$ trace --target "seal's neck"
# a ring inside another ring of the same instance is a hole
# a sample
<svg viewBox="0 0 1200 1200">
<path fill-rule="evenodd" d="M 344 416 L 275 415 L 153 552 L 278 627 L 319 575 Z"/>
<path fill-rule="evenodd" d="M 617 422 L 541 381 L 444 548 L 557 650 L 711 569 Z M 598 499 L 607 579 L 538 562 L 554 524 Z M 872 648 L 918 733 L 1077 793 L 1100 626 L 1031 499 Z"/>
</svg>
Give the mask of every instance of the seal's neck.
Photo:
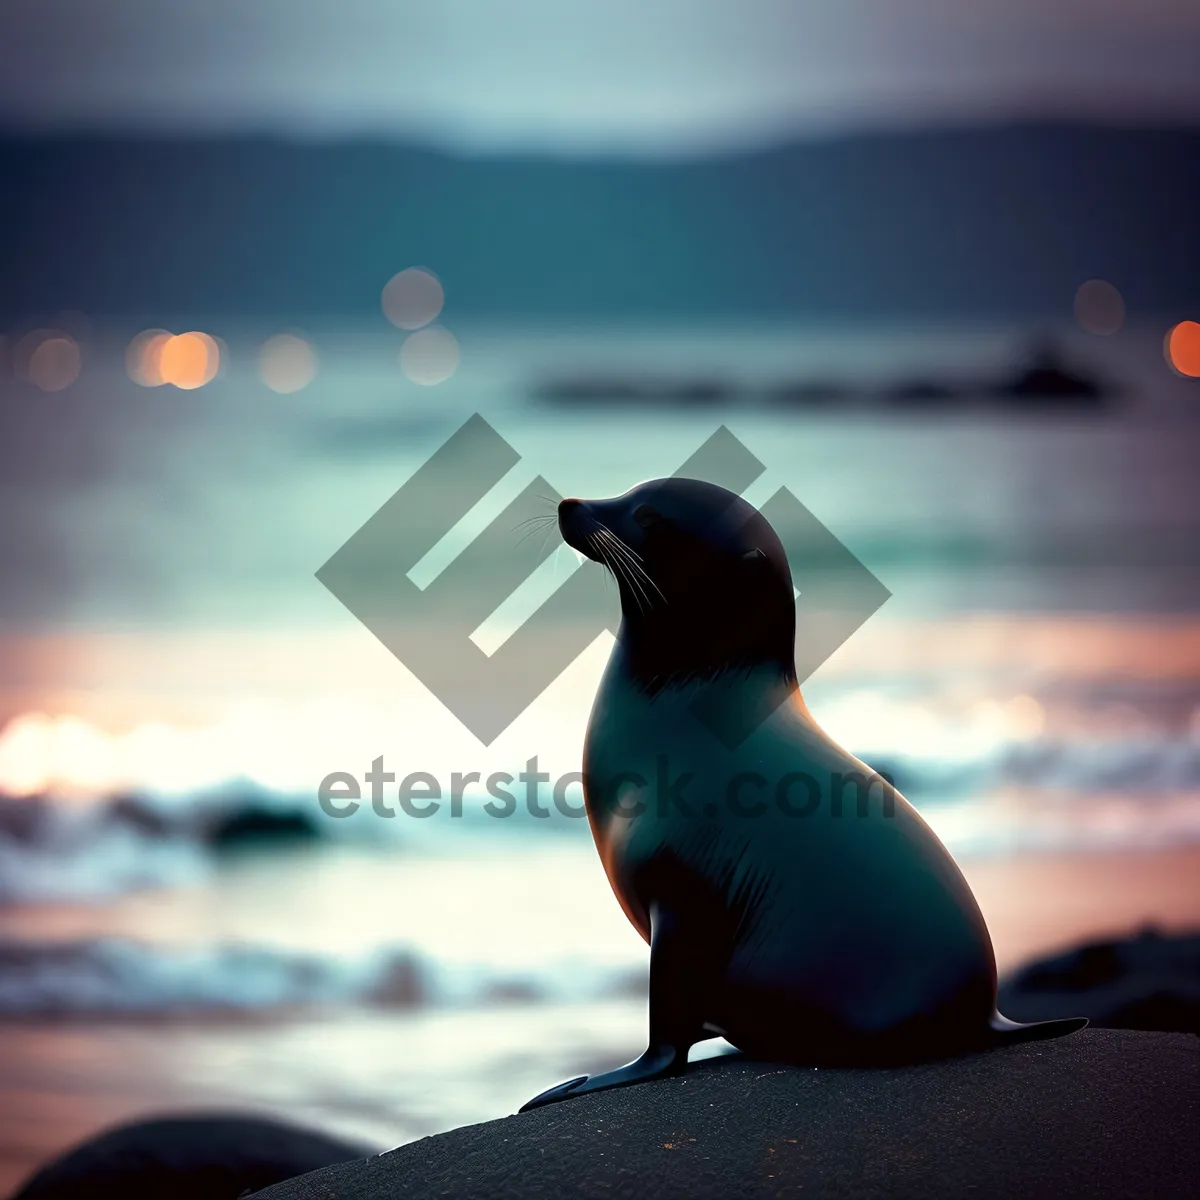
<svg viewBox="0 0 1200 1200">
<path fill-rule="evenodd" d="M 652 691 L 641 683 L 630 669 L 629 646 L 618 641 L 611 656 L 595 700 L 589 722 L 585 755 L 588 769 L 607 775 L 640 768 L 642 756 L 668 753 L 677 736 L 690 740 L 704 727 L 728 748 L 732 749 L 780 710 L 806 721 L 808 715 L 791 664 L 761 663 L 726 669 L 708 678 L 675 676 Z"/>
<path fill-rule="evenodd" d="M 790 691 L 797 687 L 794 657 L 794 627 L 778 628 L 768 620 L 750 627 L 710 621 L 694 629 L 686 619 L 676 619 L 668 610 L 664 617 L 651 621 L 643 619 L 635 626 L 623 619 L 613 654 L 613 662 L 636 689 L 652 697 L 665 690 L 723 681 L 726 686 L 740 679 L 754 678 L 759 686 L 782 687 Z"/>
</svg>

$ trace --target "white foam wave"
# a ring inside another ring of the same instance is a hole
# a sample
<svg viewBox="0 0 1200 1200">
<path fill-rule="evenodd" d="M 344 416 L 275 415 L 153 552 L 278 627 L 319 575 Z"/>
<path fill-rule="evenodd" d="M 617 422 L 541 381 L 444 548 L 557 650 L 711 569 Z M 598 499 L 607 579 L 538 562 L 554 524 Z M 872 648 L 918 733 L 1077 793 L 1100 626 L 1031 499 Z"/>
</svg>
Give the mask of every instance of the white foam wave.
<svg viewBox="0 0 1200 1200">
<path fill-rule="evenodd" d="M 1030 698 L 990 708 L 958 738 L 953 729 L 930 727 L 931 717 L 917 704 L 851 695 L 843 730 L 838 729 L 838 703 L 826 705 L 835 719 L 826 726 L 873 766 L 887 774 L 932 821 L 955 853 L 991 853 L 1050 844 L 1061 850 L 1200 842 L 1200 720 L 1183 727 L 1137 721 L 1121 730 L 1076 729 L 1066 732 L 1041 729 L 1042 712 Z M 198 879 L 211 870 L 216 854 L 233 841 L 247 838 L 263 848 L 296 840 L 425 847 L 469 834 L 527 839 L 566 834 L 587 838 L 586 823 L 559 816 L 549 795 L 542 797 L 551 819 L 528 819 L 520 806 L 514 819 L 498 822 L 483 815 L 479 798 L 468 793 L 461 818 L 451 818 L 448 808 L 430 820 L 378 819 L 367 802 L 354 817 L 337 821 L 321 812 L 314 793 L 273 791 L 241 778 L 185 794 L 146 794 L 88 801 L 56 795 L 0 799 L 0 904 L 93 899 L 141 888 L 169 886 Z"/>
</svg>

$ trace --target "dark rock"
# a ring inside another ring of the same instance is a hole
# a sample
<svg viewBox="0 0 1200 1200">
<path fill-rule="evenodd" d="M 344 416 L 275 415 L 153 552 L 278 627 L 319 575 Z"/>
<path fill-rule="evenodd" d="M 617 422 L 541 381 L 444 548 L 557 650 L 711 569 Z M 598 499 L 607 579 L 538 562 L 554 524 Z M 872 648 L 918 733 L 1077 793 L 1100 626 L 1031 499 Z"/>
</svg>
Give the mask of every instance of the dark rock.
<svg viewBox="0 0 1200 1200">
<path fill-rule="evenodd" d="M 260 1200 L 391 1200 L 402 1197 L 702 1197 L 813 1196 L 896 1197 L 1193 1196 L 1200 1173 L 1200 1041 L 1179 1035 L 1087 1030 L 1065 1037 L 908 1068 L 815 1070 L 752 1062 L 738 1056 L 695 1064 L 679 1077 L 588 1095 L 508 1118 L 428 1138 L 367 1161 L 336 1166 L 274 1186 Z"/>
<path fill-rule="evenodd" d="M 1029 365 L 995 389 L 999 397 L 1022 407 L 1058 407 L 1063 406 L 1098 407 L 1113 395 L 1113 389 L 1098 379 L 1087 376 L 1067 366 L 1052 342 L 1046 341 L 1035 346 L 1030 356 Z"/>
<path fill-rule="evenodd" d="M 416 1008 L 428 1000 L 428 989 L 418 965 L 414 959 L 406 955 L 400 955 L 387 964 L 379 980 L 371 990 L 369 997 L 371 1003 L 387 1008 Z"/>
<path fill-rule="evenodd" d="M 179 831 L 177 822 L 173 822 L 167 814 L 154 807 L 152 803 L 137 795 L 125 795 L 114 798 L 106 807 L 105 816 L 110 821 L 134 830 L 147 838 L 159 839 L 168 838 Z"/>
<path fill-rule="evenodd" d="M 44 797 L 16 797 L 0 794 L 0 835 L 22 843 L 32 843 L 40 839 L 48 827 L 50 818 L 49 806 Z"/>
<path fill-rule="evenodd" d="M 540 1003 L 546 999 L 544 991 L 531 983 L 515 980 L 498 982 L 487 989 L 485 996 L 485 1003 L 500 1005 L 505 1004 L 526 1005 Z"/>
<path fill-rule="evenodd" d="M 597 376 L 582 375 L 548 380 L 534 386 L 533 393 L 536 398 L 548 402 L 582 407 L 611 405 L 615 403 L 636 403 L 651 406 L 698 406 L 715 404 L 733 398 L 732 389 L 719 379 L 679 377 Z"/>
<path fill-rule="evenodd" d="M 249 805 L 215 815 L 204 830 L 205 840 L 216 849 L 230 849 L 244 847 L 260 847 L 268 844 L 283 843 L 312 842 L 320 839 L 321 831 L 312 815 L 294 810 L 288 811 L 253 805 Z"/>
<path fill-rule="evenodd" d="M 1062 368 L 1053 366 L 1033 366 L 1022 372 L 1001 391 L 1014 399 L 1051 401 L 1074 400 L 1096 400 L 1101 398 L 1103 393 L 1097 384 Z"/>
<path fill-rule="evenodd" d="M 363 1159 L 376 1152 L 372 1148 L 266 1118 L 235 1115 L 192 1115 L 161 1118 L 122 1126 L 95 1137 L 36 1171 L 11 1200 L 235 1200 L 247 1190 L 256 1190 L 329 1165 Z"/>
<path fill-rule="evenodd" d="M 883 394 L 884 401 L 892 405 L 914 407 L 947 405 L 962 399 L 962 395 L 956 388 L 931 380 L 917 380 L 909 382 L 902 383 L 886 390 Z"/>
<path fill-rule="evenodd" d="M 1200 1033 L 1200 934 L 1164 936 L 1148 928 L 1133 938 L 1091 942 L 1063 954 L 1030 963 L 1005 980 L 1000 989 L 1000 1010 L 1015 1020 L 1051 1019 L 1068 1015 L 1086 1015 L 1093 1025 L 1112 1028 Z"/>
<path fill-rule="evenodd" d="M 763 396 L 767 403 L 781 407 L 808 407 L 841 406 L 854 399 L 854 394 L 844 385 L 831 380 L 798 380 L 783 381 L 767 389 Z"/>
<path fill-rule="evenodd" d="M 548 379 L 533 386 L 532 393 L 535 399 L 548 402 L 584 406 L 633 401 L 640 398 L 640 390 L 628 379 L 612 376 L 590 376 L 582 375 Z"/>
</svg>

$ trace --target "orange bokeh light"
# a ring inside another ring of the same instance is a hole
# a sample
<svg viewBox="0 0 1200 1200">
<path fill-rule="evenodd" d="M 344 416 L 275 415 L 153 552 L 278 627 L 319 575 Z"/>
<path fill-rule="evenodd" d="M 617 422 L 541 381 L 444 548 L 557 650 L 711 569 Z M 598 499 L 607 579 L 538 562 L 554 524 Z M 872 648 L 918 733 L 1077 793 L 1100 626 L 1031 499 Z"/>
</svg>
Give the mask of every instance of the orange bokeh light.
<svg viewBox="0 0 1200 1200">
<path fill-rule="evenodd" d="M 130 343 L 126 352 L 126 364 L 129 375 L 138 384 L 145 387 L 154 387 L 162 385 L 165 381 L 161 373 L 161 350 L 173 335 L 169 332 L 161 329 L 149 329 L 136 336 Z"/>
<path fill-rule="evenodd" d="M 167 338 L 157 350 L 158 364 L 158 373 L 163 381 L 185 390 L 198 388 L 212 380 L 217 373 L 220 363 L 220 349 L 215 339 L 205 333 L 192 331 Z"/>
<path fill-rule="evenodd" d="M 79 377 L 81 367 L 81 354 L 79 345 L 71 335 L 59 329 L 37 329 L 23 337 L 14 350 L 14 364 L 18 377 L 34 385 L 44 392 L 57 392 L 69 386 Z"/>
<path fill-rule="evenodd" d="M 1171 366 L 1182 375 L 1200 379 L 1200 322 L 1185 320 L 1174 326 L 1167 335 L 1164 346 L 1167 359 Z"/>
</svg>

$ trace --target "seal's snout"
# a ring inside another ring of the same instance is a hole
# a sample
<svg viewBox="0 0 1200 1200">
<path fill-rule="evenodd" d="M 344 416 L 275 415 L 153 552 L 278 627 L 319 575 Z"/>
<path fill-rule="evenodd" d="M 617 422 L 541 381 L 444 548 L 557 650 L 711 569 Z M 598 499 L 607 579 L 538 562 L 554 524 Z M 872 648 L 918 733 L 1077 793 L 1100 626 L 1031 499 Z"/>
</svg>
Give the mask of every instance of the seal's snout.
<svg viewBox="0 0 1200 1200">
<path fill-rule="evenodd" d="M 587 507 L 584 501 L 573 498 L 568 498 L 561 501 L 558 506 L 558 523 L 561 535 L 566 543 L 581 552 L 588 553 L 588 549 L 584 542 L 587 522 Z"/>
</svg>

